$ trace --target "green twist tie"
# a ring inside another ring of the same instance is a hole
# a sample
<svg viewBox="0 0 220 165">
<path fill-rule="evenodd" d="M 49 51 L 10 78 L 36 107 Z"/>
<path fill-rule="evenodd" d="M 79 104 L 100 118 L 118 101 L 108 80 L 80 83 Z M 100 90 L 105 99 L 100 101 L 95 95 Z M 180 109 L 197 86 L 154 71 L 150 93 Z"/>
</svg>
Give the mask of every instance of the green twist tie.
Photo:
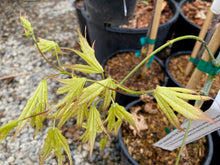
<svg viewBox="0 0 220 165">
<path fill-rule="evenodd" d="M 220 67 L 215 66 L 212 62 L 213 61 L 207 62 L 202 59 L 200 59 L 198 65 L 197 64 L 197 69 L 205 73 L 207 73 L 212 76 L 216 76 L 218 73 L 219 71 L 220 73 Z"/>
<path fill-rule="evenodd" d="M 154 54 L 149 60 L 149 62 L 145 65 L 148 67 L 150 67 L 150 64 L 153 62 L 154 58 Z"/>
<path fill-rule="evenodd" d="M 171 133 L 171 130 L 169 128 L 165 127 L 165 131 L 167 134 Z"/>
<path fill-rule="evenodd" d="M 141 55 L 141 51 L 138 50 L 137 52 L 136 50 L 135 57 L 139 57 Z"/>
<path fill-rule="evenodd" d="M 195 58 L 191 57 L 190 58 L 190 62 L 195 63 L 193 64 L 198 64 L 199 62 L 199 60 Z"/>
<path fill-rule="evenodd" d="M 140 43 L 143 47 L 144 44 L 147 44 L 154 45 L 156 41 L 155 39 L 151 39 L 146 37 L 141 37 L 140 39 Z"/>
</svg>

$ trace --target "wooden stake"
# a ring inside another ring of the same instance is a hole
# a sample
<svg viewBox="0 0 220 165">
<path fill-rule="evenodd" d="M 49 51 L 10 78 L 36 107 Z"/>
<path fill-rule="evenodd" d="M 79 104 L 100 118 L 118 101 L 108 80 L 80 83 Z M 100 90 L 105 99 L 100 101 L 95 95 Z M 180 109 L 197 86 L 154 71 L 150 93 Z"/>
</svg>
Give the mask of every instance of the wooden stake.
<svg viewBox="0 0 220 165">
<path fill-rule="evenodd" d="M 156 40 L 159 24 L 160 23 L 161 11 L 163 5 L 163 1 L 165 0 L 155 0 L 154 5 L 154 10 L 152 14 L 152 17 L 150 25 L 148 28 L 147 38 L 149 38 L 155 40 Z M 152 44 L 147 44 L 143 47 L 147 48 L 147 50 L 146 55 L 150 54 L 152 51 L 153 53 L 154 47 L 156 45 Z M 142 77 L 146 77 L 145 72 L 146 74 L 145 70 L 147 69 L 145 65 L 146 65 L 146 64 L 142 67 L 142 71 L 141 75 Z"/>
<path fill-rule="evenodd" d="M 212 53 L 215 54 L 215 53 L 219 47 L 220 45 L 220 25 L 218 25 L 213 35 L 213 36 L 208 45 Z M 198 84 L 201 79 L 201 77 L 203 73 L 204 72 L 202 72 L 196 68 L 195 69 L 186 87 L 186 88 L 191 89 L 196 89 L 197 84 Z M 207 51 L 208 50 L 205 50 L 202 56 L 202 58 L 203 60 L 208 62 L 210 61 L 210 57 Z"/>
<path fill-rule="evenodd" d="M 152 25 L 149 30 L 150 30 L 150 35 L 146 37 L 148 37 L 148 38 L 156 40 L 158 29 L 160 21 L 161 14 L 161 10 L 163 2 L 163 0 L 157 0 L 155 8 L 155 11 L 152 16 L 153 18 Z M 152 52 L 153 52 L 154 46 L 156 45 L 148 44 L 147 51 L 147 55 Z"/>
<path fill-rule="evenodd" d="M 205 36 L 208 30 L 214 14 L 213 13 L 210 9 L 207 15 L 206 19 L 203 25 L 199 35 L 199 38 L 204 39 Z M 197 55 L 199 51 L 201 46 L 201 42 L 197 41 L 196 42 L 194 48 L 191 55 L 192 58 L 196 58 Z M 193 63 L 192 62 L 188 62 L 185 72 L 185 76 L 188 76 L 190 73 L 193 67 Z"/>
</svg>

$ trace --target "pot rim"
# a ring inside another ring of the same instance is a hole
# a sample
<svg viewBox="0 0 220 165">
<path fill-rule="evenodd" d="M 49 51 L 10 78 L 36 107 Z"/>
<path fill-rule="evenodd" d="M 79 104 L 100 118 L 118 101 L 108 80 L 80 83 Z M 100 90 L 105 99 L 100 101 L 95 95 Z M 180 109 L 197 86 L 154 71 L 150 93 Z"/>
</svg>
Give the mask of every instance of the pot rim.
<svg viewBox="0 0 220 165">
<path fill-rule="evenodd" d="M 169 67 L 168 66 L 171 59 L 172 58 L 188 54 L 189 54 L 190 56 L 192 51 L 187 51 L 189 50 L 185 51 L 179 51 L 172 54 L 166 59 L 165 64 L 165 71 L 167 75 L 172 81 L 173 82 L 177 85 L 175 86 L 186 88 L 184 86 L 180 84 L 177 80 L 174 79 L 170 71 L 169 72 Z"/>
<path fill-rule="evenodd" d="M 203 159 L 204 161 L 203 160 L 203 165 L 210 165 L 211 163 L 211 162 L 213 155 L 214 151 L 214 147 L 213 140 L 211 134 L 209 134 L 205 136 L 207 138 L 208 142 L 207 144 L 206 142 L 206 145 L 209 145 L 205 147 L 208 149 L 208 152 L 205 158 L 207 159 Z M 122 136 L 121 127 L 120 128 L 118 132 L 118 135 L 119 143 L 121 150 L 129 161 L 131 163 L 134 165 L 139 165 L 139 163 L 135 160 L 133 158 L 129 153 L 124 143 Z M 132 106 L 135 106 L 133 105 L 143 102 L 139 99 L 136 100 L 131 102 L 124 108 L 127 110 Z"/>
<path fill-rule="evenodd" d="M 110 56 L 109 56 L 102 61 L 101 66 L 104 67 L 109 59 L 116 55 L 116 54 L 120 53 L 133 52 L 138 51 L 134 49 L 123 49 L 121 50 L 115 51 L 115 52 L 110 54 Z M 165 67 L 164 64 L 160 58 L 155 55 L 154 56 L 154 60 L 156 60 L 160 65 L 164 73 L 164 83 L 160 86 L 166 86 L 168 82 L 168 77 L 165 71 Z M 124 95 L 135 97 L 139 97 L 139 95 L 129 94 L 124 94 L 123 92 L 123 96 Z"/>
<path fill-rule="evenodd" d="M 199 30 L 201 30 L 201 27 L 190 21 L 184 14 L 181 9 L 182 9 L 182 6 L 189 1 L 192 2 L 196 0 L 183 0 L 179 3 L 178 7 L 179 7 L 180 14 L 183 18 L 184 19 L 188 22 L 189 22 L 190 25 L 198 29 Z M 202 0 L 205 1 L 211 1 L 209 0 Z"/>
<path fill-rule="evenodd" d="M 81 9 L 82 14 L 86 20 L 87 21 L 92 24 L 94 24 L 100 27 L 105 29 L 105 30 L 117 33 L 122 33 L 127 34 L 125 33 L 134 34 L 139 34 L 146 33 L 148 29 L 149 28 L 137 28 L 133 29 L 129 28 L 113 27 L 110 26 L 98 25 L 94 22 L 92 22 L 87 15 L 85 10 L 83 6 Z M 173 0 L 167 0 L 165 1 L 170 1 L 170 3 L 174 6 L 171 8 L 172 12 L 174 9 L 174 14 L 172 18 L 167 22 L 163 24 L 161 24 L 160 23 L 159 28 L 163 29 L 167 27 L 170 23 L 174 22 L 178 19 L 179 15 L 179 11 L 177 3 Z M 173 10 L 172 9 L 173 7 Z"/>
</svg>

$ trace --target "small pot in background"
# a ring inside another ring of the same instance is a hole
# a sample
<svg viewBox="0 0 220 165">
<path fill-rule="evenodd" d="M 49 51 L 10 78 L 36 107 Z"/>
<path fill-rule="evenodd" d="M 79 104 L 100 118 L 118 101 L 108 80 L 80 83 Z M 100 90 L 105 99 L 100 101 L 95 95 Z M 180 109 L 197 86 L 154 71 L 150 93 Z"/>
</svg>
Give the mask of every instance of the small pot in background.
<svg viewBox="0 0 220 165">
<path fill-rule="evenodd" d="M 113 26 L 117 26 L 126 23 L 130 17 L 132 17 L 137 1 L 138 0 L 83 0 L 85 1 L 84 5 L 85 9 L 85 11 L 89 19 L 94 23 L 102 26 L 106 24 Z"/>
<path fill-rule="evenodd" d="M 176 30 L 175 28 L 174 38 L 175 38 L 186 35 L 193 35 L 198 36 L 201 29 L 201 27 L 200 27 L 189 20 L 184 14 L 181 9 L 183 5 L 184 5 L 188 2 L 193 2 L 196 0 L 181 0 L 178 5 L 178 9 L 180 14 L 176 24 Z M 183 50 L 187 50 L 192 51 L 192 50 L 194 46 L 196 41 L 194 40 L 183 40 L 178 42 L 177 42 L 172 45 L 171 53 L 175 53 L 175 52 Z M 204 1 L 209 1 L 210 3 L 210 0 L 206 0 Z"/>
<path fill-rule="evenodd" d="M 141 49 L 140 39 L 141 37 L 145 37 L 148 30 L 148 28 L 134 29 L 122 28 L 110 26 L 102 25 L 98 25 L 91 20 L 86 13 L 85 10 L 82 10 L 83 17 L 87 20 L 86 21 L 88 29 L 89 37 L 92 44 L 95 40 L 94 50 L 95 48 L 95 54 L 97 59 L 101 64 L 106 57 L 107 56 L 116 51 L 124 49 L 137 49 L 135 50 Z M 158 33 L 157 36 L 156 40 L 155 49 L 164 44 L 168 40 L 170 39 L 174 29 L 176 21 L 179 15 L 179 11 L 177 8 L 177 4 L 172 0 L 167 0 L 168 3 L 170 7 L 173 12 L 173 17 L 167 22 L 163 24 L 159 25 Z"/>
<path fill-rule="evenodd" d="M 81 10 L 83 6 L 83 0 L 74 0 L 73 5 L 73 6 L 76 10 L 76 13 L 78 22 L 80 29 L 80 31 L 84 37 L 85 35 L 86 34 L 86 38 L 89 43 L 90 43 L 88 31 L 85 18 L 83 16 Z M 85 31 L 86 28 L 86 32 Z"/>
</svg>

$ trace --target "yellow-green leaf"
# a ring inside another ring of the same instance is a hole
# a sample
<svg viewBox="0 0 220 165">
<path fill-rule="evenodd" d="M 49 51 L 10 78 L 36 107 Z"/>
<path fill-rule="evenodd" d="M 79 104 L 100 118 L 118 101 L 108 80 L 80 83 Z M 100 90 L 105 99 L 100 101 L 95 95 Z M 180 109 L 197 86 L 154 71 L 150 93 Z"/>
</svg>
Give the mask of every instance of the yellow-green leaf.
<svg viewBox="0 0 220 165">
<path fill-rule="evenodd" d="M 116 86 L 114 81 L 109 77 L 107 80 L 108 80 L 106 84 L 107 88 L 105 90 L 104 99 L 102 109 L 105 110 L 108 108 L 113 98 L 114 101 L 115 99 L 116 92 L 113 90 L 111 89 L 116 89 Z"/>
<path fill-rule="evenodd" d="M 64 67 L 72 69 L 75 71 L 78 71 L 86 73 L 100 73 L 100 71 L 95 68 L 88 65 L 76 64 L 72 65 L 63 65 Z"/>
<path fill-rule="evenodd" d="M 171 87 L 167 88 L 168 87 L 160 87 L 159 86 L 160 90 L 164 90 L 164 92 L 168 92 L 173 94 L 171 95 L 174 95 L 180 98 L 190 100 L 199 100 L 203 101 L 212 99 L 212 98 L 208 96 L 196 95 L 195 94 L 197 93 L 189 89 L 175 87 Z"/>
<path fill-rule="evenodd" d="M 62 87 L 60 87 L 57 91 L 58 94 L 62 94 L 68 92 L 66 96 L 55 106 L 57 108 L 64 105 L 67 107 L 69 107 L 69 105 L 73 103 L 74 100 L 80 96 L 83 90 L 84 85 L 86 81 L 86 79 L 84 78 L 79 78 L 73 77 L 72 79 L 66 80 L 58 80 L 62 83 L 66 84 L 66 86 Z M 67 111 L 69 110 L 67 109 L 66 109 Z"/>
<path fill-rule="evenodd" d="M 28 38 L 29 37 L 33 34 L 33 27 L 32 29 L 31 24 L 25 17 L 21 16 L 20 15 L 20 20 L 25 30 L 25 34 Z"/>
<path fill-rule="evenodd" d="M 98 96 L 102 93 L 101 92 L 105 90 L 105 87 L 108 80 L 107 79 L 105 80 L 98 81 L 98 83 L 94 83 L 91 85 L 83 89 L 82 95 L 79 97 L 78 102 L 79 105 L 86 104 L 84 103 L 91 102 L 88 104 L 91 104 L 97 97 Z"/>
<path fill-rule="evenodd" d="M 58 139 L 59 145 L 61 145 L 63 149 L 66 153 L 70 162 L 70 165 L 72 165 L 72 160 L 69 146 L 67 141 L 65 137 L 64 137 L 59 129 L 55 128 L 55 133 L 57 141 Z"/>
<path fill-rule="evenodd" d="M 84 134 L 81 136 L 81 140 L 82 138 L 83 142 L 85 142 L 89 141 L 90 147 L 90 155 L 91 157 L 92 153 L 94 147 L 94 144 L 96 136 L 96 134 L 102 132 L 100 131 L 104 131 L 106 132 L 104 127 L 102 123 L 101 117 L 98 111 L 95 106 L 96 105 L 92 105 L 90 108 L 89 115 L 88 113 L 88 118 L 86 126 L 86 130 Z"/>
<path fill-rule="evenodd" d="M 170 107 L 168 103 L 161 97 L 158 95 L 153 94 L 153 95 L 157 101 L 157 102 L 159 106 L 166 116 L 173 126 L 182 131 L 184 131 L 180 126 L 179 120 L 178 119 L 174 112 Z"/>
<path fill-rule="evenodd" d="M 175 88 L 163 87 L 157 86 L 154 95 L 157 101 L 161 103 L 158 105 L 162 107 L 160 108 L 165 112 L 170 112 L 170 109 L 168 108 L 171 108 L 181 114 L 187 118 L 191 120 L 204 120 L 215 123 L 215 121 L 210 118 L 203 112 L 198 108 L 193 106 L 182 99 L 187 99 L 192 98 L 199 99 L 191 94 L 191 93 L 195 93 L 194 92 L 187 89 L 179 88 Z M 203 99 L 209 99 L 206 97 L 202 97 L 198 96 Z M 169 119 L 171 116 L 168 116 L 171 114 L 166 114 Z M 172 116 L 173 120 L 174 118 L 174 116 Z M 176 122 L 176 120 L 172 122 Z M 189 97 L 186 96 L 188 95 Z"/>
<path fill-rule="evenodd" d="M 2 140 L 4 140 L 11 130 L 15 128 L 18 124 L 19 121 L 18 120 L 14 120 L 6 124 L 1 127 L 0 128 L 0 142 L 1 144 Z"/>
<path fill-rule="evenodd" d="M 65 123 L 71 116 L 75 116 L 77 113 L 77 108 L 80 108 L 76 106 L 74 106 L 74 103 L 73 103 L 68 107 L 64 106 L 62 109 L 62 110 L 61 112 L 59 108 L 59 110 L 55 117 L 56 117 L 56 116 L 60 118 L 60 120 L 57 126 L 59 128 L 61 128 Z"/>
<path fill-rule="evenodd" d="M 61 52 L 60 48 L 59 48 L 58 44 L 53 41 L 48 40 L 44 39 L 40 39 L 38 43 L 38 45 L 40 49 L 43 53 L 51 51 L 53 49 L 54 50 L 54 54 L 57 54 Z"/>
<path fill-rule="evenodd" d="M 108 122 L 107 128 L 110 133 L 114 128 L 115 135 L 116 134 L 117 134 L 120 127 L 122 123 L 122 120 L 125 120 L 126 121 L 136 129 L 135 121 L 133 119 L 132 115 L 128 112 L 126 110 L 123 106 L 118 105 L 118 103 L 113 103 L 110 108 L 108 113 L 108 117 L 106 118 L 105 123 Z"/>
<path fill-rule="evenodd" d="M 31 98 L 28 101 L 26 105 L 18 119 L 23 121 L 19 122 L 18 126 L 17 126 L 15 134 L 13 139 L 14 139 L 23 127 L 27 124 L 28 120 L 29 119 L 22 120 L 22 119 L 26 118 L 32 115 L 37 115 L 35 114 L 40 113 L 44 111 L 49 108 L 47 93 L 47 80 L 42 80 L 39 84 L 35 92 Z M 34 122 L 34 127 L 36 124 L 37 128 L 41 128 L 41 127 L 43 120 L 36 120 L 36 121 L 32 121 L 32 125 Z M 38 117 L 46 118 L 45 117 L 41 115 L 41 116 Z M 33 118 L 33 120 L 37 119 L 35 118 Z M 37 110 L 36 108 L 37 106 Z M 36 109 L 36 113 L 35 111 Z"/>
<path fill-rule="evenodd" d="M 43 165 L 44 161 L 48 158 L 52 151 L 54 151 L 54 154 L 57 158 L 58 156 L 58 164 L 61 165 L 62 165 L 63 157 L 62 153 L 62 149 L 67 153 L 70 163 L 70 165 L 72 165 L 72 158 L 71 158 L 69 146 L 64 136 L 62 135 L 60 130 L 56 128 L 50 127 L 47 132 L 47 137 L 45 138 L 44 145 L 41 151 L 40 152 L 39 156 L 40 160 L 40 165 Z"/>
<path fill-rule="evenodd" d="M 102 151 L 105 147 L 107 143 L 107 137 L 106 134 L 104 138 L 100 140 L 100 151 Z"/>
<path fill-rule="evenodd" d="M 95 69 L 93 70 L 99 71 L 96 73 L 103 73 L 104 71 L 102 67 L 97 60 L 95 56 L 95 53 L 93 48 L 91 48 L 87 41 L 78 30 L 79 38 L 80 43 L 79 43 L 81 47 L 82 52 L 79 51 L 74 49 L 70 49 L 73 51 L 77 54 L 83 59 L 93 68 Z"/>
<path fill-rule="evenodd" d="M 88 109 L 87 104 L 83 104 L 83 105 L 78 107 L 77 114 L 77 124 L 78 128 L 81 128 L 85 117 L 88 118 Z"/>
</svg>

